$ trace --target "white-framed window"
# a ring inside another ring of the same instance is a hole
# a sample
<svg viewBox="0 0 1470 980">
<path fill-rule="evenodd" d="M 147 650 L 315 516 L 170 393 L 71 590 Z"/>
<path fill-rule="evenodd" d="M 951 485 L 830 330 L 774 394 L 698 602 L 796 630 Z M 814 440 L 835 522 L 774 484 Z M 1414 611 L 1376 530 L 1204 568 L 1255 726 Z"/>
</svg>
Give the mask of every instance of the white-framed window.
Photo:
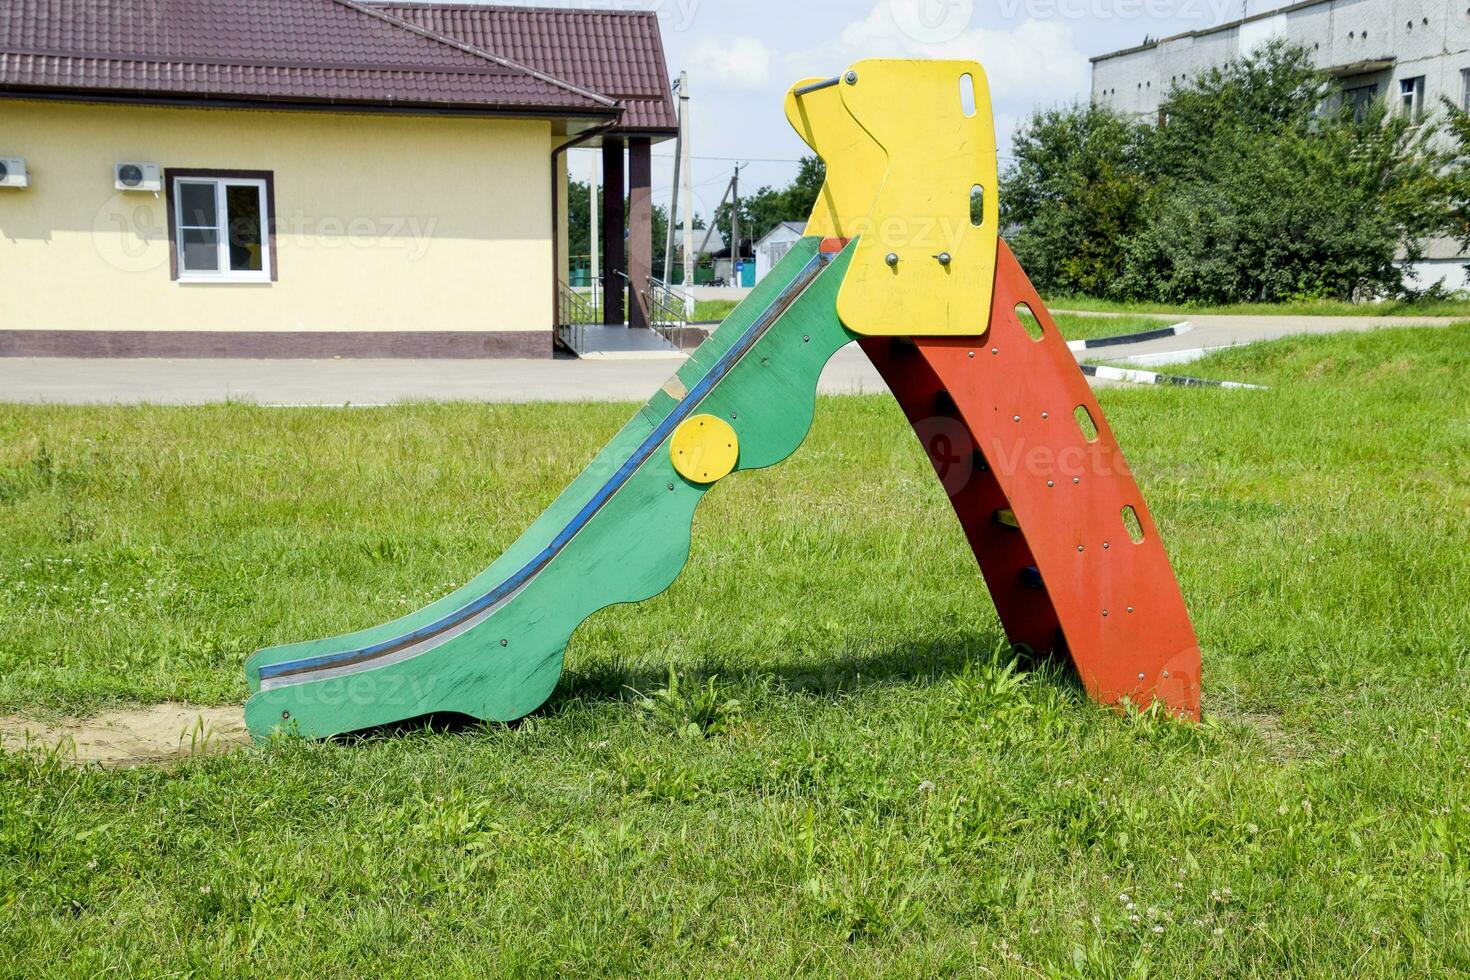
<svg viewBox="0 0 1470 980">
<path fill-rule="evenodd" d="M 173 216 L 172 225 L 174 279 L 180 282 L 227 283 L 268 282 L 274 280 L 272 179 L 270 173 L 169 170 L 168 179 Z"/>
<path fill-rule="evenodd" d="M 1462 103 L 1461 108 L 1470 112 L 1470 69 L 1461 69 L 1462 85 Z"/>
<path fill-rule="evenodd" d="M 1400 96 L 1402 108 L 1405 115 L 1414 120 L 1419 120 L 1423 118 L 1424 112 L 1425 76 L 1410 77 L 1400 80 Z"/>
</svg>

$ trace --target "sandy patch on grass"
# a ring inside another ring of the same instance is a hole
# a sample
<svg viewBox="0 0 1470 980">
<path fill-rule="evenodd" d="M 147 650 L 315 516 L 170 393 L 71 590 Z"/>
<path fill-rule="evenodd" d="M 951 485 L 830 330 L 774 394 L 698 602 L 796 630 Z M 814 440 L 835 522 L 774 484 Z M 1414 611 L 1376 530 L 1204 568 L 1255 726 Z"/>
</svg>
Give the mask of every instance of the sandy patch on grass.
<svg viewBox="0 0 1470 980">
<path fill-rule="evenodd" d="M 7 751 L 59 749 L 63 755 L 80 763 L 95 762 L 107 766 L 124 766 L 217 754 L 237 750 L 251 743 L 243 721 L 243 706 L 198 707 L 172 702 L 167 702 L 145 707 L 101 713 L 84 719 L 65 718 L 50 722 L 0 714 L 0 747 Z"/>
<path fill-rule="evenodd" d="M 1288 762 L 1311 757 L 1318 752 L 1305 732 L 1291 730 L 1279 714 L 1228 709 L 1218 709 L 1212 713 L 1223 720 L 1247 727 L 1253 738 L 1257 740 L 1269 758 L 1277 762 Z"/>
</svg>

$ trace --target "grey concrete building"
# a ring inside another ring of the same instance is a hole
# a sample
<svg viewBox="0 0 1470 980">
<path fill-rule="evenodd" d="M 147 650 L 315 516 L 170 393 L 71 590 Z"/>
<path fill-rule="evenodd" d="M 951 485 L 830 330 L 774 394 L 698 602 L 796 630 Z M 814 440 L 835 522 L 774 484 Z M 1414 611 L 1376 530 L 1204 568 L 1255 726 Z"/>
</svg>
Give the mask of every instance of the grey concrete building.
<svg viewBox="0 0 1470 980">
<path fill-rule="evenodd" d="M 1092 59 L 1092 101 L 1119 111 L 1156 119 L 1162 101 L 1172 87 L 1187 84 L 1205 71 L 1248 53 L 1276 37 L 1312 50 L 1316 63 L 1337 81 L 1341 98 L 1357 105 L 1382 97 L 1403 111 L 1420 115 L 1434 112 L 1443 96 L 1462 108 L 1470 108 L 1470 0 L 1307 0 L 1242 18 L 1215 27 L 1159 39 Z M 1450 289 L 1470 289 L 1464 266 L 1469 260 L 1452 240 L 1427 242 L 1425 259 L 1415 267 L 1418 288 L 1440 279 Z"/>
</svg>

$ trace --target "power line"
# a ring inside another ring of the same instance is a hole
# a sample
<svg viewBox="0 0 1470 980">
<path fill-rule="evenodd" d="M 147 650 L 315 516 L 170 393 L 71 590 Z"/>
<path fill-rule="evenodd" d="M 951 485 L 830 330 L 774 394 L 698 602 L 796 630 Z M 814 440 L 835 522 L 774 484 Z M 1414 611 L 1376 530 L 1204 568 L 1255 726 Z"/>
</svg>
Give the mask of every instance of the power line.
<svg viewBox="0 0 1470 980">
<path fill-rule="evenodd" d="M 740 157 L 730 157 L 694 155 L 692 159 L 699 160 L 720 162 L 743 163 L 757 162 L 768 163 L 801 163 L 802 159 L 790 158 L 756 158 L 744 156 Z M 654 157 L 664 159 L 672 159 L 672 155 L 653 154 Z"/>
<path fill-rule="evenodd" d="M 691 159 L 717 162 L 746 163 L 756 162 L 767 163 L 801 163 L 804 159 L 798 158 L 761 158 L 744 156 L 740 157 L 708 156 L 693 155 Z M 1011 154 L 997 154 L 998 158 L 1004 160 L 1012 160 L 1017 159 Z M 672 155 L 653 154 L 654 158 L 665 159 L 673 159 Z"/>
</svg>

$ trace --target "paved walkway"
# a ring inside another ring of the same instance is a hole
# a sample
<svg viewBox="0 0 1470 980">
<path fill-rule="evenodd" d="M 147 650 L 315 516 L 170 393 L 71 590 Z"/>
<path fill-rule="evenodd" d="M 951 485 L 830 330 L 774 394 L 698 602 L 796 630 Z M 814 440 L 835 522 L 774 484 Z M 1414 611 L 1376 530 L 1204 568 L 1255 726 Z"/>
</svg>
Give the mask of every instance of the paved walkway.
<svg viewBox="0 0 1470 980">
<path fill-rule="evenodd" d="M 199 404 L 235 400 L 271 405 L 377 405 L 413 400 L 460 400 L 506 402 L 599 400 L 644 401 L 677 369 L 677 360 L 583 360 L 564 358 L 545 360 L 144 360 L 0 358 L 0 402 Z M 1185 362 L 1210 349 L 1297 334 L 1412 326 L 1443 326 L 1457 321 L 1451 318 L 1193 316 L 1194 330 L 1168 339 L 1080 352 L 1088 360 L 1127 361 L 1142 365 Z M 836 353 L 821 377 L 819 391 L 829 394 L 880 393 L 887 388 L 855 344 Z M 1176 322 L 1178 316 L 1159 316 L 1160 322 Z"/>
<path fill-rule="evenodd" d="M 686 355 L 653 329 L 631 329 L 625 326 L 587 325 L 580 328 L 581 338 L 577 346 L 582 360 L 683 360 Z"/>
<path fill-rule="evenodd" d="M 1155 315 L 1162 325 L 1187 320 L 1195 326 L 1191 331 L 1170 338 L 1091 350 L 1079 356 L 1092 361 L 1125 361 L 1140 365 L 1156 365 L 1189 362 L 1215 349 L 1300 334 L 1314 334 L 1421 326 L 1441 327 L 1464 321 L 1465 318 L 1431 317 L 1181 315 L 1177 314 Z M 1137 314 L 1094 313 L 1081 312 L 1074 315 L 1106 317 L 1133 316 Z"/>
</svg>

